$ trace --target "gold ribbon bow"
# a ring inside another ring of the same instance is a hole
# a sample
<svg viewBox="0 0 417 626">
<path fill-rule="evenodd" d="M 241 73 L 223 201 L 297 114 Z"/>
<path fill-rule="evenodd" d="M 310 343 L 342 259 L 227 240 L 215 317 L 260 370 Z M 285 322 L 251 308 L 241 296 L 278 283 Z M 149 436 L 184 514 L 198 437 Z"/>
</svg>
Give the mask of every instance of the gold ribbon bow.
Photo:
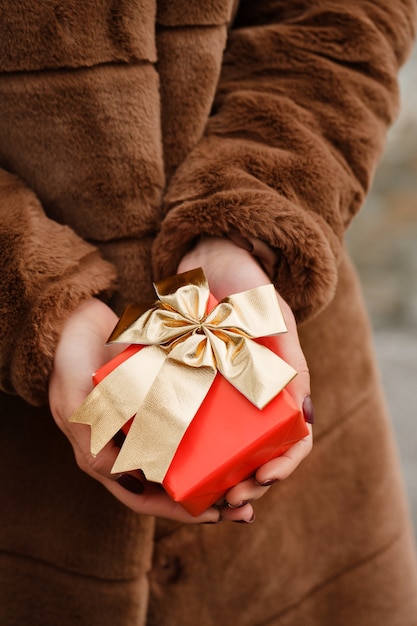
<svg viewBox="0 0 417 626">
<path fill-rule="evenodd" d="M 112 470 L 118 473 L 140 468 L 148 480 L 162 482 L 184 434 L 209 390 L 218 371 L 260 410 L 280 392 L 296 374 L 295 370 L 273 352 L 251 339 L 287 331 L 273 285 L 266 285 L 230 296 L 222 300 L 207 314 L 209 287 L 203 272 L 201 268 L 162 280 L 154 285 L 159 300 L 149 305 L 130 305 L 123 314 L 108 342 L 135 343 L 147 346 L 126 360 L 101 381 L 71 417 L 71 421 L 91 425 L 91 452 L 96 455 L 135 414 L 133 422 Z"/>
</svg>

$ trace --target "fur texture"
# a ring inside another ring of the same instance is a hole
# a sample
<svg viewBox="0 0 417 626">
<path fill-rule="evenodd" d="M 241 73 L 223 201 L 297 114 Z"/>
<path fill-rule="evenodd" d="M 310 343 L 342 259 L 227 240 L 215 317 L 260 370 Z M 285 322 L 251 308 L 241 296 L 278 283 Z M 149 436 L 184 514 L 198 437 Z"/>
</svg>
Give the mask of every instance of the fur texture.
<svg viewBox="0 0 417 626">
<path fill-rule="evenodd" d="M 2 326 L 0 331 L 2 384 L 5 389 L 16 392 L 33 404 L 46 403 L 46 385 L 60 329 L 70 309 L 93 293 L 97 294 L 109 288 L 115 277 L 114 267 L 100 258 L 97 249 L 83 241 L 70 229 L 46 218 L 36 197 L 15 177 L 0 171 L 0 203 L 2 218 L 0 225 L 0 245 L 2 252 L 0 259 L 0 289 L 4 295 L 1 302 Z"/>
<path fill-rule="evenodd" d="M 29 0 L 16 3 L 11 0 L 4 0 L 0 9 L 0 21 L 2 25 L 2 36 L 0 40 L 0 71 L 21 71 L 68 67 L 75 68 L 114 62 L 133 62 L 143 60 L 156 62 L 156 49 L 153 35 L 156 11 L 155 1 L 151 0 L 88 0 L 84 2 L 77 0 L 39 0 L 35 5 Z"/>
<path fill-rule="evenodd" d="M 221 624 L 301 626 L 416 626 L 416 559 L 396 453 L 375 368 L 371 337 L 359 288 L 342 243 L 345 230 L 363 202 L 398 103 L 396 75 L 412 44 L 416 6 L 414 0 L 317 0 L 208 1 L 92 0 L 3 1 L 0 10 L 0 298 L 1 474 L 4 478 L 0 541 L 0 622 L 6 626 L 106 625 L 129 626 L 217 626 Z M 62 323 L 80 301 L 97 294 L 120 312 L 126 302 L 153 297 L 152 279 L 174 272 L 181 257 L 204 233 L 266 243 L 275 254 L 271 279 L 296 312 L 312 379 L 312 393 L 317 415 L 314 451 L 293 476 L 257 503 L 257 522 L 249 528 L 234 524 L 191 527 L 134 515 L 75 467 L 71 447 L 56 427 L 45 404 L 48 376 Z"/>
<path fill-rule="evenodd" d="M 203 138 L 177 171 L 165 197 L 166 218 L 155 244 L 155 267 L 158 274 L 172 272 L 183 254 L 202 232 L 213 235 L 227 236 L 234 232 L 258 236 L 279 252 L 281 262 L 273 279 L 301 321 L 309 318 L 328 304 L 334 294 L 340 245 L 345 229 L 362 204 L 370 183 L 376 161 L 383 147 L 384 129 L 394 118 L 397 108 L 395 79 L 399 53 L 398 42 L 402 38 L 389 29 L 391 15 L 364 5 L 346 8 L 330 0 L 312 8 L 298 4 L 298 13 L 277 23 L 272 19 L 263 27 L 239 29 L 230 34 L 214 108 Z"/>
</svg>

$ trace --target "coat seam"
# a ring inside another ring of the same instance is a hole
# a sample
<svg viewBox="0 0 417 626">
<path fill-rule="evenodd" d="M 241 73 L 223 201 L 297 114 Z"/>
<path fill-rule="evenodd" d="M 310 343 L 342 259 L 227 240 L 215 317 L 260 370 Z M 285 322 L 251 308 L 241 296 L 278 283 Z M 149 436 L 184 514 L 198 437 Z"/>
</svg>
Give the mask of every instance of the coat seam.
<svg viewBox="0 0 417 626">
<path fill-rule="evenodd" d="M 83 572 L 74 568 L 66 567 L 32 555 L 23 554 L 13 550 L 0 549 L 0 555 L 4 555 L 10 557 L 39 564 L 67 574 L 99 582 L 112 583 L 125 583 L 132 582 L 138 578 L 140 574 L 133 575 L 128 577 L 113 578 L 100 576 L 95 574 Z M 144 567 L 143 574 L 147 573 Z"/>
<path fill-rule="evenodd" d="M 64 64 L 57 67 L 46 67 L 31 69 L 12 69 L 8 70 L 4 68 L 0 70 L 0 78 L 19 76 L 31 76 L 37 74 L 41 75 L 68 72 L 85 72 L 96 68 L 115 67 L 131 67 L 148 65 L 156 67 L 157 59 L 153 60 L 137 58 L 128 60 L 111 60 L 96 62 L 97 63 L 74 65 L 66 65 Z"/>
<path fill-rule="evenodd" d="M 299 601 L 295 602 L 279 612 L 269 617 L 265 620 L 254 624 L 254 626 L 267 626 L 274 620 L 282 617 L 297 609 L 307 600 L 336 581 L 340 581 L 345 575 L 357 570 L 385 553 L 404 536 L 404 529 L 391 538 L 385 545 L 369 554 L 365 557 L 351 565 L 347 566 L 343 569 L 326 580 L 314 586 L 299 599 Z"/>
<path fill-rule="evenodd" d="M 323 439 L 330 435 L 336 430 L 341 427 L 345 425 L 348 420 L 352 419 L 355 415 L 357 410 L 365 405 L 369 400 L 371 398 L 372 392 L 366 391 L 363 395 L 359 397 L 357 401 L 347 409 L 344 413 L 339 416 L 338 420 L 334 422 L 319 434 L 315 435 L 314 439 L 315 443 L 319 442 Z"/>
</svg>

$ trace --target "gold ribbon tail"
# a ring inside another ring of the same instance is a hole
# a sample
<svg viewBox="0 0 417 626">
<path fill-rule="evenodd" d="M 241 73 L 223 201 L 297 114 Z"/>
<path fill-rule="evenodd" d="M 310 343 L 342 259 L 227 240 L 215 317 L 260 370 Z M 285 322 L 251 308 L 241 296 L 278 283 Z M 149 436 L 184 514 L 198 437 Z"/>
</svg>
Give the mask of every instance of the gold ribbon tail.
<svg viewBox="0 0 417 626">
<path fill-rule="evenodd" d="M 70 417 L 70 422 L 91 425 L 91 452 L 95 456 L 129 420 L 136 412 L 146 396 L 166 357 L 165 352 L 158 346 L 152 346 L 133 355 L 106 376 L 91 392 L 82 404 Z M 138 384 L 138 371 L 143 373 Z"/>
<path fill-rule="evenodd" d="M 215 368 L 206 367 L 188 367 L 179 365 L 176 361 L 167 358 L 146 397 L 142 403 L 121 450 L 112 469 L 113 474 L 141 468 L 148 480 L 162 483 L 182 438 L 209 390 L 216 374 Z"/>
</svg>

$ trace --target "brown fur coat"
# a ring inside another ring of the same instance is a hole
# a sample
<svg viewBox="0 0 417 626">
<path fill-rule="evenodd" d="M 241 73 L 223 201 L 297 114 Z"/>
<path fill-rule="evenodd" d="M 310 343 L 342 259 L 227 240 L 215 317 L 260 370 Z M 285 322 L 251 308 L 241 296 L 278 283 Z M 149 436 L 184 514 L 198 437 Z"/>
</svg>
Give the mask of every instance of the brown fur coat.
<svg viewBox="0 0 417 626">
<path fill-rule="evenodd" d="M 243 0 L 239 5 L 231 0 L 83 0 L 3 0 L 0 7 L 0 328 L 1 441 L 0 622 L 3 626 L 154 625 L 404 626 L 417 625 L 417 576 L 414 552 L 396 454 L 379 387 L 368 325 L 357 282 L 343 245 L 344 231 L 362 204 L 384 144 L 385 133 L 398 109 L 396 76 L 413 40 L 416 1 L 366 0 Z M 202 233 L 261 238 L 275 251 L 277 262 L 270 277 L 297 314 L 302 342 L 311 371 L 313 397 L 318 417 L 314 451 L 290 479 L 275 487 L 257 505 L 257 522 L 252 526 L 224 525 L 191 527 L 135 516 L 76 468 L 70 448 L 45 408 L 48 376 L 62 323 L 81 300 L 95 294 L 107 300 L 118 313 L 127 301 L 150 297 L 152 279 L 175 272 L 179 260 Z"/>
</svg>

